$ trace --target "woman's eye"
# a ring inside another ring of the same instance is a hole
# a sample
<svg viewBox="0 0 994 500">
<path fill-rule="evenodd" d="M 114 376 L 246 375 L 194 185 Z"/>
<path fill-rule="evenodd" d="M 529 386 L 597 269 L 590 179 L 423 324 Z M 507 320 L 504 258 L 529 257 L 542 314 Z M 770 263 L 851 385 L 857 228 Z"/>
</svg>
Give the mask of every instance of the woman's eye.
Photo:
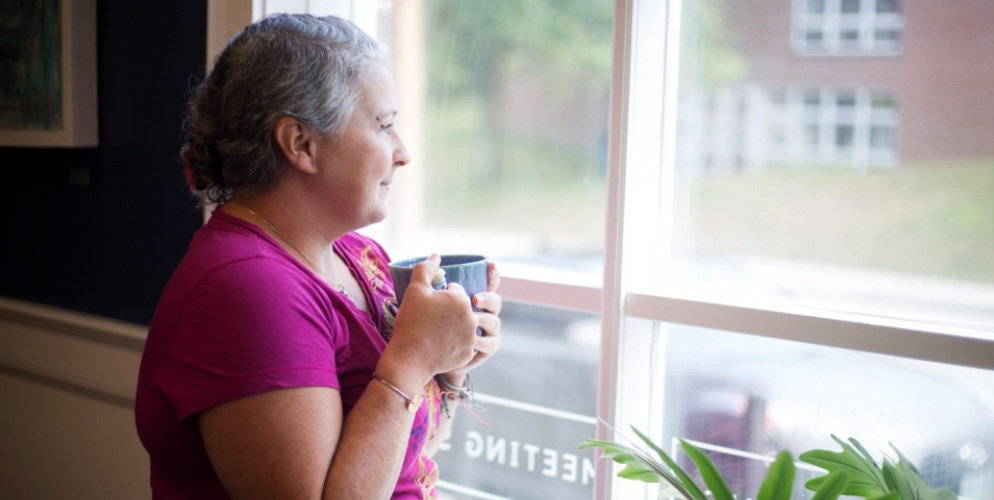
<svg viewBox="0 0 994 500">
<path fill-rule="evenodd" d="M 392 124 L 382 124 L 380 128 L 382 132 L 394 126 L 394 124 L 390 123 Z"/>
</svg>

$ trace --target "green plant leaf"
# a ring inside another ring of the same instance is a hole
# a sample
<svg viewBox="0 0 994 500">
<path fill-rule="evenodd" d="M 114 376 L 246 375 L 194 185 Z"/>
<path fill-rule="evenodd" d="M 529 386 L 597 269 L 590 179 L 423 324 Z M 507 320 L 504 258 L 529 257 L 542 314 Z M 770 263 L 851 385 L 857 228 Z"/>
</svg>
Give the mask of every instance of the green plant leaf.
<svg viewBox="0 0 994 500">
<path fill-rule="evenodd" d="M 790 500 L 794 482 L 796 469 L 791 454 L 787 451 L 782 451 L 777 454 L 776 458 L 767 471 L 766 476 L 757 494 L 756 500 Z"/>
<path fill-rule="evenodd" d="M 849 482 L 849 477 L 844 471 L 833 471 L 825 476 L 811 500 L 836 500 L 845 490 Z"/>
<path fill-rule="evenodd" d="M 800 460 L 824 469 L 830 473 L 836 471 L 841 471 L 847 474 L 849 480 L 843 495 L 858 496 L 868 499 L 886 495 L 889 491 L 880 469 L 861 445 L 855 439 L 849 438 L 856 449 L 834 435 L 830 436 L 842 447 L 843 452 L 833 452 L 826 450 L 811 450 L 803 453 L 799 456 Z M 828 476 L 820 476 L 806 482 L 805 487 L 810 490 L 817 491 Z"/>
<path fill-rule="evenodd" d="M 603 456 L 625 466 L 618 474 L 619 477 L 651 483 L 656 483 L 660 481 L 661 477 L 651 465 L 651 460 L 639 451 L 633 448 L 613 442 L 587 439 L 578 446 L 579 450 L 596 446 L 602 449 Z"/>
<path fill-rule="evenodd" d="M 682 484 L 682 489 L 686 491 L 685 496 L 691 500 L 708 500 L 704 492 L 687 472 L 681 467 L 662 449 L 654 443 L 646 436 L 633 426 L 632 429 L 638 436 L 644 442 L 654 451 L 656 452 L 663 461 L 673 472 Z M 674 482 L 670 481 L 671 485 Z"/>
<path fill-rule="evenodd" d="M 901 500 L 900 497 L 897 492 L 892 491 L 884 495 L 870 499 L 868 500 Z"/>
<path fill-rule="evenodd" d="M 901 500 L 957 500 L 957 495 L 945 488 L 935 490 L 929 487 L 915 467 L 892 443 L 891 445 L 900 458 L 896 465 L 889 460 L 884 460 L 882 473 L 886 483 L 892 492 L 897 492 Z"/>
<path fill-rule="evenodd" d="M 680 442 L 688 455 L 697 467 L 705 484 L 711 491 L 714 500 L 735 500 L 731 491 L 723 477 L 712 462 L 702 450 L 681 439 Z"/>
<path fill-rule="evenodd" d="M 883 476 L 887 485 L 892 492 L 896 492 L 901 499 L 908 500 L 914 500 L 916 496 L 910 480 L 901 473 L 897 471 L 895 466 L 890 460 L 884 459 L 882 470 Z"/>
<path fill-rule="evenodd" d="M 657 483 L 662 480 L 667 482 L 679 491 L 684 498 L 695 500 L 684 486 L 680 480 L 665 470 L 664 466 L 639 450 L 616 442 L 587 439 L 578 446 L 579 449 L 598 447 L 602 449 L 604 456 L 610 458 L 616 462 L 626 466 L 618 473 L 619 477 L 651 483 Z"/>
</svg>

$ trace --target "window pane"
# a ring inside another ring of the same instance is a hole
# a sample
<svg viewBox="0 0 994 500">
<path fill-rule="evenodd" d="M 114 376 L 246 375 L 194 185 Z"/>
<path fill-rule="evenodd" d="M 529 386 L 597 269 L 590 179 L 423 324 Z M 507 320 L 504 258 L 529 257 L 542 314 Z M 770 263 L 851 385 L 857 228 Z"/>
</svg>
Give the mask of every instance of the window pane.
<svg viewBox="0 0 994 500">
<path fill-rule="evenodd" d="M 899 12 L 900 6 L 899 8 L 900 3 L 899 0 L 876 0 L 876 12 L 881 13 L 895 13 Z"/>
<path fill-rule="evenodd" d="M 840 0 L 840 12 L 845 14 L 850 13 L 858 13 L 860 10 L 860 0 Z"/>
<path fill-rule="evenodd" d="M 825 0 L 807 0 L 805 4 L 807 13 L 820 14 L 824 13 L 825 9 Z"/>
<path fill-rule="evenodd" d="M 661 325 L 666 335 L 665 400 L 662 404 L 664 449 L 675 451 L 671 439 L 679 437 L 745 452 L 746 456 L 708 450 L 738 498 L 754 498 L 767 466 L 760 458 L 772 457 L 778 450 L 789 450 L 795 458 L 802 452 L 813 448 L 842 451 L 830 436 L 857 439 L 879 462 L 884 452 L 894 459 L 893 443 L 919 470 L 932 488 L 947 487 L 964 498 L 990 498 L 994 491 L 994 372 L 743 335 L 670 324 Z M 825 472 L 801 468 L 797 470 L 793 498 L 806 499 L 812 496 L 802 483 Z M 686 463 L 686 455 L 676 454 Z"/>
<path fill-rule="evenodd" d="M 411 169 L 423 169 L 424 187 L 417 195 L 424 202 L 424 213 L 403 245 L 431 243 L 433 248 L 446 251 L 474 245 L 505 265 L 505 271 L 514 263 L 554 267 L 593 277 L 599 285 L 604 242 L 606 199 L 607 127 L 611 56 L 613 3 L 609 0 L 510 2 L 490 1 L 430 0 L 424 1 L 425 91 L 424 116 L 417 122 L 424 125 L 424 161 Z M 401 182 L 412 173 L 400 170 Z"/>
<path fill-rule="evenodd" d="M 899 30 L 893 29 L 879 29 L 874 31 L 874 39 L 879 43 L 881 42 L 889 44 L 895 44 L 900 41 L 901 33 Z"/>
<path fill-rule="evenodd" d="M 954 33 L 923 28 L 919 45 L 905 47 L 903 57 L 798 57 L 790 51 L 790 29 L 776 24 L 770 9 L 790 9 L 790 1 L 759 9 L 754 3 L 716 0 L 688 0 L 683 3 L 674 141 L 661 147 L 676 149 L 672 166 L 675 192 L 661 212 L 675 216 L 657 255 L 665 255 L 666 268 L 653 284 L 670 290 L 703 292 L 735 298 L 867 314 L 994 328 L 994 174 L 994 100 L 977 98 L 994 86 L 994 58 L 980 56 L 971 40 L 989 31 L 986 23 L 965 23 Z M 980 2 L 953 11 L 925 6 L 901 6 L 908 23 L 936 26 L 961 18 L 994 19 L 994 3 Z M 928 48 L 934 44 L 950 48 L 939 52 Z M 957 75 L 957 85 L 950 85 L 950 74 Z M 925 66 L 944 70 L 920 72 Z"/>
<path fill-rule="evenodd" d="M 851 125 L 838 125 L 836 128 L 835 142 L 837 147 L 842 148 L 848 148 L 852 147 L 854 130 Z"/>
<path fill-rule="evenodd" d="M 475 412 L 489 425 L 482 424 L 461 407 L 455 421 L 452 437 L 436 457 L 444 482 L 518 500 L 543 500 L 551 498 L 591 498 L 593 494 L 594 455 L 577 451 L 577 444 L 594 434 L 597 385 L 597 365 L 599 357 L 600 320 L 598 316 L 570 311 L 506 303 L 501 313 L 503 338 L 500 355 L 474 371 L 472 376 L 483 408 Z M 440 493 L 454 496 L 445 498 L 475 498 L 442 486 Z"/>
<path fill-rule="evenodd" d="M 805 41 L 811 46 L 819 46 L 823 44 L 824 38 L 824 33 L 820 30 L 810 30 L 805 32 Z"/>
</svg>

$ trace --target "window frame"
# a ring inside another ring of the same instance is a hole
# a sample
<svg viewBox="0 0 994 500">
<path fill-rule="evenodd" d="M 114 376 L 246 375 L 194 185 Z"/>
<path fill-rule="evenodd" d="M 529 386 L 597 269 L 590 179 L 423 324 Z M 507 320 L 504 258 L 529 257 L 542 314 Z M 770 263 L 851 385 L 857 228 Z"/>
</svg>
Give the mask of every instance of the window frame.
<svg viewBox="0 0 994 500">
<path fill-rule="evenodd" d="M 612 428 L 660 429 L 659 420 L 663 372 L 651 359 L 665 359 L 665 324 L 670 323 L 733 331 L 737 333 L 971 367 L 994 370 L 994 339 L 989 331 L 979 328 L 815 310 L 742 301 L 719 300 L 712 296 L 653 291 L 646 285 L 646 278 L 665 280 L 665 269 L 644 264 L 666 261 L 667 225 L 661 227 L 662 234 L 647 234 L 639 228 L 660 226 L 646 214 L 672 214 L 675 150 L 664 146 L 675 141 L 677 90 L 681 0 L 615 0 L 607 168 L 607 223 L 602 286 L 580 285 L 513 275 L 502 277 L 501 293 L 504 300 L 601 314 L 601 355 L 598 374 L 597 439 L 614 439 Z M 208 0 L 208 65 L 227 39 L 258 16 L 260 0 Z M 614 463 L 598 459 L 594 490 L 595 500 L 640 497 L 652 487 L 616 479 Z M 658 327 L 648 333 L 626 331 L 625 324 L 628 319 L 652 320 Z M 626 389 L 634 379 L 640 381 L 638 394 Z M 858 53 L 862 55 L 896 55 L 899 51 Z M 419 0 L 405 0 L 407 8 L 420 8 Z M 795 18 L 803 0 L 795 0 L 793 6 Z M 637 102 L 639 114 L 629 112 Z M 836 5 L 838 0 L 826 0 L 826 5 Z M 791 39 L 796 43 L 796 21 Z M 657 238 L 663 242 L 662 249 L 655 244 Z M 903 13 L 899 23 L 903 34 Z"/>
<path fill-rule="evenodd" d="M 678 324 L 730 331 L 750 335 L 990 370 L 994 370 L 994 334 L 981 328 L 835 312 L 754 302 L 726 300 L 707 295 L 674 292 L 648 286 L 645 276 L 665 280 L 665 268 L 647 269 L 647 263 L 664 261 L 669 241 L 664 233 L 661 250 L 646 239 L 644 227 L 660 227 L 659 220 L 646 216 L 645 203 L 655 188 L 662 203 L 662 219 L 673 212 L 664 205 L 672 198 L 672 187 L 665 182 L 673 177 L 674 140 L 681 1 L 621 0 L 615 1 L 614 52 L 608 150 L 608 220 L 602 312 L 602 349 L 599 383 L 597 439 L 614 439 L 612 428 L 660 429 L 661 417 L 647 400 L 661 401 L 662 367 L 649 362 L 631 363 L 633 359 L 652 357 L 665 360 L 665 324 Z M 631 498 L 646 494 L 651 488 L 616 479 L 610 461 L 600 461 L 595 482 L 595 499 Z M 626 318 L 656 321 L 656 330 L 649 336 L 624 331 Z M 625 380 L 647 382 L 651 398 L 625 390 Z M 662 112 L 662 131 L 654 139 L 643 131 L 655 129 L 654 110 Z M 655 151 L 663 171 L 655 175 L 645 158 Z M 862 92 L 870 95 L 870 110 L 877 89 L 858 89 L 857 106 Z M 646 97 L 661 87 L 662 100 Z M 664 75 L 659 78 L 642 78 L 636 73 Z M 637 115 L 627 113 L 632 106 L 640 110 Z M 646 46 L 663 41 L 662 47 Z M 663 436 L 649 434 L 658 441 Z M 516 297 L 505 294 L 507 301 Z"/>
</svg>

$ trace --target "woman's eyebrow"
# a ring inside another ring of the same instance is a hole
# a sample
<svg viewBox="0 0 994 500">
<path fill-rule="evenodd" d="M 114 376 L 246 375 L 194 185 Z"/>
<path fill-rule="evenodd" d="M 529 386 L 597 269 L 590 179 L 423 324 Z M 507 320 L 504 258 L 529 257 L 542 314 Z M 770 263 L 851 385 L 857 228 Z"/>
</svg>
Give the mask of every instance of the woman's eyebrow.
<svg viewBox="0 0 994 500">
<path fill-rule="evenodd" d="M 377 121 L 381 121 L 385 118 L 389 116 L 395 116 L 399 113 L 398 112 L 397 110 L 393 110 L 377 115 L 376 118 Z"/>
</svg>

